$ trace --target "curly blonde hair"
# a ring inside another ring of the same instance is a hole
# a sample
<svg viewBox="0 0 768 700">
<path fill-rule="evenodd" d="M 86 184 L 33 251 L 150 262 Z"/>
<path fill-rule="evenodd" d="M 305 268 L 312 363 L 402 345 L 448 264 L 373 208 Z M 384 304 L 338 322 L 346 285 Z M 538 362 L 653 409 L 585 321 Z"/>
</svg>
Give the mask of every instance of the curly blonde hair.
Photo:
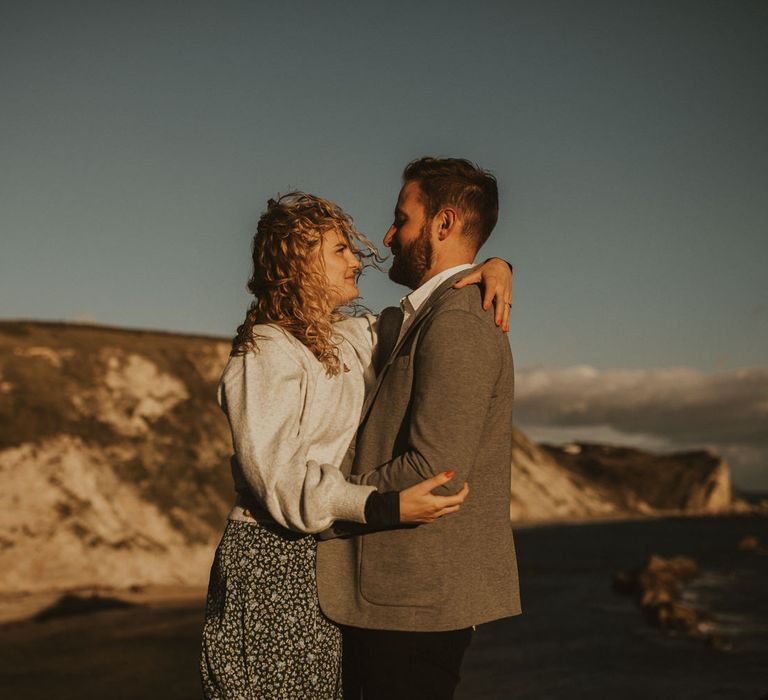
<svg viewBox="0 0 768 700">
<path fill-rule="evenodd" d="M 342 367 L 331 323 L 344 317 L 335 306 L 319 250 L 325 233 L 335 231 L 342 235 L 364 268 L 378 265 L 382 259 L 376 247 L 356 229 L 350 216 L 331 201 L 298 190 L 268 201 L 267 209 L 259 220 L 252 244 L 253 271 L 246 287 L 255 297 L 232 342 L 232 355 L 242 354 L 257 347 L 258 336 L 254 333 L 254 325 L 261 323 L 275 324 L 289 332 L 307 347 L 324 366 L 329 376 L 339 375 Z M 348 304 L 353 310 L 358 305 Z"/>
</svg>

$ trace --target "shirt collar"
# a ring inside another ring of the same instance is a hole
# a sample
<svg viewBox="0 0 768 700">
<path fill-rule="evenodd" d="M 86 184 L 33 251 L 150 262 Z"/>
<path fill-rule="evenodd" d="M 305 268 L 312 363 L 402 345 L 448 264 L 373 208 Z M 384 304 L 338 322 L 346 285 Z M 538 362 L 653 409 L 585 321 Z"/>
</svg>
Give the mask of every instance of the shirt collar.
<svg viewBox="0 0 768 700">
<path fill-rule="evenodd" d="M 421 306 L 437 288 L 440 284 L 456 273 L 473 267 L 473 263 L 465 263 L 447 269 L 439 273 L 420 286 L 415 290 L 401 299 L 401 308 L 407 308 L 412 313 L 416 313 Z"/>
</svg>

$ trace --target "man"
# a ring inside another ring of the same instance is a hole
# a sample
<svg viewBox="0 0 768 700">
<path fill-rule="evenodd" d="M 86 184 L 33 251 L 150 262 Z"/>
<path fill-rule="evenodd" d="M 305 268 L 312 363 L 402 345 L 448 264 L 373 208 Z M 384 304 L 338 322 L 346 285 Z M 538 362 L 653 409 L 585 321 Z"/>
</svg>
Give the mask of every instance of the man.
<svg viewBox="0 0 768 700">
<path fill-rule="evenodd" d="M 474 625 L 521 613 L 515 552 L 509 517 L 513 384 L 513 363 L 507 337 L 496 329 L 492 315 L 483 311 L 479 287 L 452 288 L 496 225 L 498 198 L 495 178 L 464 160 L 423 158 L 406 166 L 393 222 L 383 241 L 394 252 L 390 278 L 415 290 L 402 301 L 401 327 L 385 332 L 391 312 L 382 317 L 382 346 L 394 346 L 382 363 L 377 384 L 365 402 L 357 439 L 342 467 L 352 482 L 375 485 L 381 493 L 399 489 L 445 471 L 453 471 L 457 476 L 435 493 L 449 494 L 467 482 L 471 490 L 460 511 L 425 526 L 389 530 L 322 542 L 318 551 L 318 589 L 323 612 L 345 628 L 345 662 L 356 669 L 365 700 L 451 698 L 459 680 L 459 669 Z"/>
</svg>

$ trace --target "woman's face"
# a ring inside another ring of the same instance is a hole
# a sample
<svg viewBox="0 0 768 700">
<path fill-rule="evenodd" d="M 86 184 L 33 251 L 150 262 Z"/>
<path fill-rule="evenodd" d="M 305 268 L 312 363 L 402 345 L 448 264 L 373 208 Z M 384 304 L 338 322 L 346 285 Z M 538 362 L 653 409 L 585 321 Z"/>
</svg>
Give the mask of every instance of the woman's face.
<svg viewBox="0 0 768 700">
<path fill-rule="evenodd" d="M 324 234 L 320 252 L 328 285 L 331 293 L 334 307 L 348 303 L 352 301 L 360 295 L 356 282 L 357 273 L 361 268 L 361 263 L 352 251 L 346 237 L 337 231 L 333 230 Z"/>
</svg>

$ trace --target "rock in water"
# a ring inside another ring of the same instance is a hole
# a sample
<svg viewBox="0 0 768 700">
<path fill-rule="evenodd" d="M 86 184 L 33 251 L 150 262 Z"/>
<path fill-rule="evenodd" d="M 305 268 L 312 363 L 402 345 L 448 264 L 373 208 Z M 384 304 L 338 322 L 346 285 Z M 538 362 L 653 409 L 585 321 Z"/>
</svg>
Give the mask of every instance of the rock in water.
<svg viewBox="0 0 768 700">
<path fill-rule="evenodd" d="M 664 630 L 683 632 L 692 636 L 699 636 L 703 631 L 702 624 L 703 620 L 699 612 L 692 607 L 679 603 L 683 585 L 697 576 L 699 572 L 696 562 L 689 557 L 681 556 L 666 559 L 657 555 L 651 555 L 643 566 L 637 570 L 617 572 L 614 578 L 613 588 L 616 592 L 633 595 L 644 613 L 649 623 Z"/>
</svg>

